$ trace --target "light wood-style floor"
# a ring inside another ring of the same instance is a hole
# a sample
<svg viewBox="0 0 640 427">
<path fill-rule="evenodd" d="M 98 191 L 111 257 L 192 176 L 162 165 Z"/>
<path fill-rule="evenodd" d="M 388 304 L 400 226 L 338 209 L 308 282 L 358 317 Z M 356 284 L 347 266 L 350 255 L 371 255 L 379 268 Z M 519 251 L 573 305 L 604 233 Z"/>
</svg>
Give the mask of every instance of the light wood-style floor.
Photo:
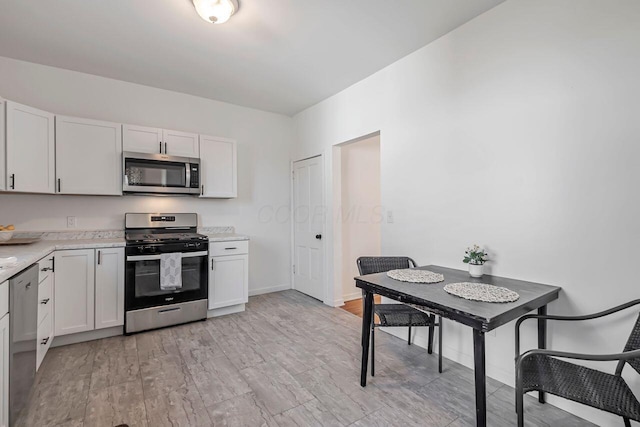
<svg viewBox="0 0 640 427">
<path fill-rule="evenodd" d="M 472 370 L 446 360 L 443 374 L 437 372 L 437 356 L 385 333 L 376 334 L 376 374 L 363 389 L 359 384 L 361 319 L 343 310 L 328 307 L 295 291 L 251 297 L 246 312 L 217 318 L 202 322 L 125 337 L 118 337 L 51 349 L 43 364 L 29 406 L 18 424 L 24 426 L 159 426 L 439 426 L 459 427 L 475 425 Z M 489 379 L 488 386 L 489 426 L 510 427 L 515 425 L 513 389 Z M 550 405 L 541 405 L 532 398 L 525 400 L 529 426 L 579 426 L 592 425 Z"/>
</svg>

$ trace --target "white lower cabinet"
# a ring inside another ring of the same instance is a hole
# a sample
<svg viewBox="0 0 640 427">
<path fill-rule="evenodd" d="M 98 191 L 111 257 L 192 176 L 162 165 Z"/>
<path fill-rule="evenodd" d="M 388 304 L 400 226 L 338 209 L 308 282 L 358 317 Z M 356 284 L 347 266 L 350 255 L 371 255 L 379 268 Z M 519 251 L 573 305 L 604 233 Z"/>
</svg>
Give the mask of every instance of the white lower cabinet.
<svg viewBox="0 0 640 427">
<path fill-rule="evenodd" d="M 71 250 L 55 251 L 55 291 L 54 295 L 55 313 L 55 335 L 58 336 L 93 330 L 95 325 L 94 312 L 94 305 L 95 289 L 94 285 L 95 263 L 95 249 L 83 249 L 79 250 Z"/>
<path fill-rule="evenodd" d="M 8 282 L 3 282 L 0 286 L 0 427 L 9 427 L 9 366 L 10 354 L 9 349 L 10 327 L 10 317 L 8 312 L 9 308 L 8 299 L 8 290 L 9 286 Z"/>
<path fill-rule="evenodd" d="M 53 255 L 49 255 L 38 262 L 39 274 L 38 297 L 38 315 L 36 363 L 36 370 L 38 370 L 47 352 L 50 347 L 54 337 L 54 284 L 53 259 Z"/>
<path fill-rule="evenodd" d="M 56 336 L 64 335 L 124 325 L 124 248 L 112 248 L 90 249 L 55 251 L 55 287 L 54 300 L 55 304 L 54 327 Z"/>
<path fill-rule="evenodd" d="M 95 287 L 95 329 L 106 328 L 116 326 L 120 326 L 124 324 L 124 283 L 125 267 L 124 248 L 107 248 L 96 250 Z"/>
<path fill-rule="evenodd" d="M 242 245 L 233 245 L 240 242 L 215 242 L 210 244 L 210 253 L 219 253 L 227 247 L 233 248 L 234 255 L 210 256 L 209 261 L 209 300 L 208 309 L 215 309 L 240 304 L 248 303 L 248 249 L 245 253 L 238 254 L 238 247 L 247 247 L 246 242 L 242 242 Z"/>
<path fill-rule="evenodd" d="M 0 426 L 5 427 L 9 426 L 9 361 L 10 357 L 9 350 L 9 335 L 10 331 L 9 326 L 9 314 L 5 313 L 0 320 Z"/>
</svg>

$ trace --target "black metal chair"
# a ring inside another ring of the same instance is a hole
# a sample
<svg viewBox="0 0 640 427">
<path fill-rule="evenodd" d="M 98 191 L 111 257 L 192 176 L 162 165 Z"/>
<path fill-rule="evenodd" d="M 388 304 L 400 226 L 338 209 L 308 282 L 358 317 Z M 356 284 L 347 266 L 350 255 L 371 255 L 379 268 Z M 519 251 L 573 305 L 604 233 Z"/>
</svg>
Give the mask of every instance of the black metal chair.
<svg viewBox="0 0 640 427">
<path fill-rule="evenodd" d="M 540 319 L 564 321 L 580 321 L 600 318 L 640 304 L 640 299 L 591 315 L 574 316 L 526 315 L 516 322 L 516 409 L 518 416 L 518 426 L 522 427 L 524 423 L 523 399 L 526 392 L 533 391 L 546 392 L 621 416 L 626 427 L 631 427 L 630 420 L 640 421 L 640 404 L 621 375 L 626 362 L 640 374 L 640 315 L 637 319 L 622 353 L 598 355 L 573 353 L 536 349 L 528 351 L 521 355 L 519 347 L 521 323 L 528 319 Z M 569 359 L 595 361 L 618 361 L 615 373 L 611 374 L 572 363 L 560 359 Z"/>
<path fill-rule="evenodd" d="M 440 315 L 437 324 L 434 315 L 410 305 L 400 303 L 396 304 L 374 304 L 371 332 L 371 375 L 375 376 L 375 327 L 408 327 L 408 345 L 411 345 L 411 333 L 413 327 L 429 327 L 428 355 L 433 353 L 434 327 L 438 326 L 439 337 L 438 342 L 439 372 L 442 373 L 442 319 Z M 408 257 L 361 257 L 357 259 L 357 264 L 360 275 L 374 274 L 396 269 L 412 268 L 417 266 L 414 260 Z M 379 323 L 375 323 L 375 314 L 379 319 Z"/>
</svg>

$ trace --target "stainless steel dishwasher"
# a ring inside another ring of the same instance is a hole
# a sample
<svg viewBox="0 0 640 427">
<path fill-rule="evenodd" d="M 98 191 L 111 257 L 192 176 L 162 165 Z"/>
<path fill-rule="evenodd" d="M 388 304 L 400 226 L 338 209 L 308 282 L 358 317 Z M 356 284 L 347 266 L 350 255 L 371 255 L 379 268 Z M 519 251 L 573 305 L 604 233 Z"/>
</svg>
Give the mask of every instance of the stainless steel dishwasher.
<svg viewBox="0 0 640 427">
<path fill-rule="evenodd" d="M 9 280 L 10 339 L 9 346 L 10 357 L 9 362 L 9 419 L 10 425 L 14 425 L 18 418 L 22 409 L 26 406 L 35 376 L 36 366 L 38 291 L 38 268 L 36 264 Z"/>
</svg>

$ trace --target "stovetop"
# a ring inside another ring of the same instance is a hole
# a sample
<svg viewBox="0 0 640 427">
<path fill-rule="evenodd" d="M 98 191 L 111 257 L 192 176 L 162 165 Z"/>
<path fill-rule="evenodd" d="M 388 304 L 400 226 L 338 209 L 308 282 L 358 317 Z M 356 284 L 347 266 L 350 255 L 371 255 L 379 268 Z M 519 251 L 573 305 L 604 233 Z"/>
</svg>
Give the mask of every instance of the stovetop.
<svg viewBox="0 0 640 427">
<path fill-rule="evenodd" d="M 128 244 L 139 243 L 161 243 L 178 242 L 201 241 L 208 240 L 207 236 L 197 233 L 192 232 L 184 233 L 151 233 L 127 232 L 125 237 Z"/>
</svg>

